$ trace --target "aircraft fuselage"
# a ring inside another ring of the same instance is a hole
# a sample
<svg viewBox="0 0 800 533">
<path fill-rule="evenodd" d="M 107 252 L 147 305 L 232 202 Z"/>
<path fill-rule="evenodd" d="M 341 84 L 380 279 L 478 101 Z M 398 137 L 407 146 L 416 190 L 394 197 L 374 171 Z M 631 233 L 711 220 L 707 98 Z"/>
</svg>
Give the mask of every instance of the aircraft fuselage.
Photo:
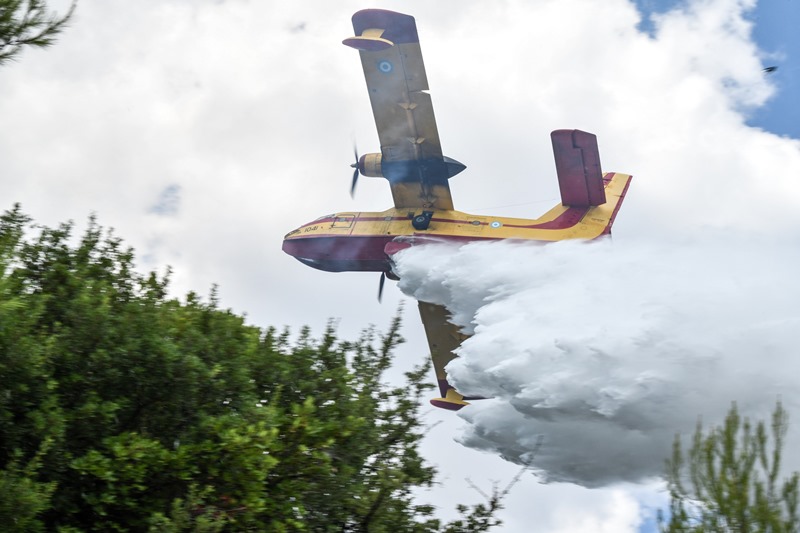
<svg viewBox="0 0 800 533">
<path fill-rule="evenodd" d="M 387 244 L 410 237 L 432 240 L 464 242 L 478 240 L 495 240 L 506 239 L 551 242 L 567 239 L 593 239 L 608 234 L 629 182 L 629 175 L 609 173 L 603 177 L 610 181 L 606 188 L 607 202 L 599 206 L 583 207 L 556 206 L 538 219 L 526 219 L 475 215 L 453 210 L 433 210 L 392 208 L 382 212 L 342 212 L 321 217 L 290 232 L 284 237 L 283 250 L 305 264 L 317 269 L 331 272 L 358 271 L 391 272 L 391 264 Z"/>
</svg>

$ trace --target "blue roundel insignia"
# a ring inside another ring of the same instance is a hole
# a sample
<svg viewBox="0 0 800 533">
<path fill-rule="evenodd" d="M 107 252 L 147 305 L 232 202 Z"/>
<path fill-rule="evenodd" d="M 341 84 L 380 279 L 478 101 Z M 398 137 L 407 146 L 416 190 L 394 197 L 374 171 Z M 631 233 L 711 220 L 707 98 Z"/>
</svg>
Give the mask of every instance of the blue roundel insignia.
<svg viewBox="0 0 800 533">
<path fill-rule="evenodd" d="M 386 60 L 383 60 L 378 63 L 378 69 L 383 73 L 389 73 L 393 70 L 393 66 L 392 63 Z"/>
<path fill-rule="evenodd" d="M 494 221 L 489 225 L 493 228 L 500 228 L 502 225 L 502 223 L 498 221 Z"/>
</svg>

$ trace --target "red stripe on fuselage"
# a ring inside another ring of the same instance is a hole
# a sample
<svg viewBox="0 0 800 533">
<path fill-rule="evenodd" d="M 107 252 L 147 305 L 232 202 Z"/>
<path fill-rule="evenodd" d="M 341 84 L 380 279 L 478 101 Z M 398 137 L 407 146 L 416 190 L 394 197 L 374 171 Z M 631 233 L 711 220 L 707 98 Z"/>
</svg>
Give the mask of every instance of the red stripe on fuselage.
<svg viewBox="0 0 800 533">
<path fill-rule="evenodd" d="M 580 221 L 588 209 L 584 207 L 568 207 L 566 211 L 553 220 L 541 223 L 525 224 L 515 224 L 503 223 L 507 227 L 526 229 L 566 229 L 580 222 Z M 359 216 L 354 219 L 354 223 L 363 222 L 376 222 L 385 221 L 389 222 L 402 221 L 409 221 L 408 217 L 387 217 Z M 434 216 L 430 221 L 433 222 L 468 225 L 474 225 L 475 219 L 456 219 L 442 218 Z M 313 221 L 300 227 L 303 228 L 328 223 L 333 223 L 338 219 L 334 218 L 326 218 Z M 491 222 L 479 222 L 479 225 L 486 226 Z"/>
</svg>

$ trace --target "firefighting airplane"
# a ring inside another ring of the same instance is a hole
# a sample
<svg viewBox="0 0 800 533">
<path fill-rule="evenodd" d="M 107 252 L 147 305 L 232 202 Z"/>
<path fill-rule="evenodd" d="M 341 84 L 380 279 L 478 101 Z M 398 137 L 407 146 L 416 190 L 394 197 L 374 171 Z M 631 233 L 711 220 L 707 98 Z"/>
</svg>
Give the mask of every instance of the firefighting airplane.
<svg viewBox="0 0 800 533">
<path fill-rule="evenodd" d="M 382 151 L 357 157 L 351 192 L 359 175 L 385 178 L 389 183 L 395 206 L 382 212 L 341 212 L 321 217 L 288 233 L 283 241 L 283 250 L 306 265 L 325 271 L 374 271 L 392 279 L 398 279 L 392 268 L 392 255 L 419 242 L 442 241 L 462 242 L 506 239 L 547 242 L 569 239 L 594 239 L 608 234 L 628 188 L 632 176 L 618 173 L 601 173 L 596 136 L 577 130 L 556 130 L 551 135 L 562 202 L 535 220 L 474 215 L 454 210 L 448 180 L 466 168 L 463 164 L 443 155 L 427 83 L 415 21 L 412 16 L 379 9 L 367 9 L 355 13 L 352 20 L 356 36 L 345 39 L 342 43 L 359 51 Z M 455 356 L 454 351 L 466 337 L 448 319 L 448 312 L 443 306 L 420 301 L 419 306 L 441 395 L 430 402 L 435 406 L 456 411 L 465 406 L 471 398 L 456 391 L 448 382 L 445 367 Z"/>
</svg>

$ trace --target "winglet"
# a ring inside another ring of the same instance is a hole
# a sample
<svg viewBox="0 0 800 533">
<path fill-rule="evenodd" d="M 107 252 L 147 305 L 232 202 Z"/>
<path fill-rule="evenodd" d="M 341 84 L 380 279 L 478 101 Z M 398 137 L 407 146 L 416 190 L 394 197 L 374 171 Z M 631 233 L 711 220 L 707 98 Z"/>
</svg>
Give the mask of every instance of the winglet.
<svg viewBox="0 0 800 533">
<path fill-rule="evenodd" d="M 596 135 L 578 130 L 555 130 L 551 135 L 561 196 L 563 205 L 575 207 L 586 207 L 602 205 L 606 200 L 603 178 L 600 165 L 599 153 Z"/>
</svg>

